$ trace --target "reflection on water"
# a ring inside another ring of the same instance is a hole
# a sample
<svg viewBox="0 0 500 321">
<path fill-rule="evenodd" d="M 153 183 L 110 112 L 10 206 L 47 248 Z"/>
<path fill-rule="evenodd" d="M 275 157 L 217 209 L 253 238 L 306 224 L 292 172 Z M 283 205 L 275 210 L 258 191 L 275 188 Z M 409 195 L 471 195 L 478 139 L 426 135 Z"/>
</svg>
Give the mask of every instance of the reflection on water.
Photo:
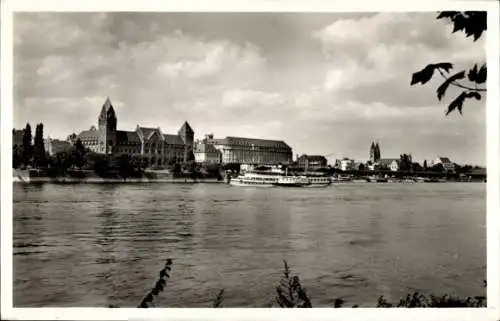
<svg viewBox="0 0 500 321">
<path fill-rule="evenodd" d="M 481 293 L 486 270 L 485 212 L 485 184 L 345 184 L 323 189 L 251 189 L 214 185 L 131 184 L 127 185 L 26 185 L 14 184 L 14 305 L 20 307 L 61 306 L 108 306 L 135 307 L 154 282 L 167 257 L 175 259 L 171 277 L 166 291 L 158 299 L 162 307 L 209 307 L 220 289 L 225 288 L 225 307 L 264 307 L 273 301 L 276 286 L 282 273 L 282 261 L 287 259 L 293 271 L 299 274 L 315 306 L 333 306 L 334 298 L 341 297 L 351 304 L 374 305 L 380 294 L 393 301 L 411 290 L 473 296 Z"/>
</svg>

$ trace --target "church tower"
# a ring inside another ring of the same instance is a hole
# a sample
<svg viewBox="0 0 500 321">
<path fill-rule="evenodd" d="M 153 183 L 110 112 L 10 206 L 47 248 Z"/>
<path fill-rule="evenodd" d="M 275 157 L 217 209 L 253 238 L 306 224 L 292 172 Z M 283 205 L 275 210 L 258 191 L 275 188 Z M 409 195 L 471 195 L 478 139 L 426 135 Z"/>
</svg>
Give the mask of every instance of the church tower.
<svg viewBox="0 0 500 321">
<path fill-rule="evenodd" d="M 381 158 L 381 154 L 380 149 L 378 142 L 375 145 L 374 150 L 375 148 L 375 162 L 379 162 Z"/>
<path fill-rule="evenodd" d="M 181 128 L 178 133 L 184 143 L 184 163 L 185 163 L 195 156 L 193 155 L 195 154 L 191 155 L 193 152 L 194 138 L 194 132 L 190 125 L 189 125 L 187 121 L 186 121 Z"/>
<path fill-rule="evenodd" d="M 116 144 L 116 138 L 117 120 L 115 111 L 110 100 L 108 96 L 101 110 L 98 120 L 99 144 L 99 150 L 101 153 L 110 154 L 114 152 Z"/>
<path fill-rule="evenodd" d="M 369 156 L 369 160 L 371 163 L 375 163 L 376 162 L 375 158 L 376 160 L 376 154 L 375 145 L 373 141 L 370 147 Z"/>
</svg>

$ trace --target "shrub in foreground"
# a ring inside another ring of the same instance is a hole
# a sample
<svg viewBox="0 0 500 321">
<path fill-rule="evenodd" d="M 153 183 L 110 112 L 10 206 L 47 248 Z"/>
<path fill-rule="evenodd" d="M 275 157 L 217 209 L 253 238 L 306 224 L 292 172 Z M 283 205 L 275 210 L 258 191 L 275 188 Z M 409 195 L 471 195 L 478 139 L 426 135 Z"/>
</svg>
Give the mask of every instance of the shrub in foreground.
<svg viewBox="0 0 500 321">
<path fill-rule="evenodd" d="M 410 293 L 405 297 L 400 299 L 398 303 L 390 303 L 382 296 L 379 297 L 376 307 L 381 308 L 401 307 L 406 308 L 435 308 L 442 307 L 453 308 L 460 307 L 477 308 L 486 307 L 486 296 L 480 296 L 462 298 L 445 294 L 441 296 L 429 295 L 425 295 L 418 292 Z M 302 285 L 298 276 L 292 274 L 291 270 L 287 262 L 284 260 L 284 271 L 279 283 L 276 288 L 276 294 L 275 301 L 279 308 L 313 308 L 312 303 L 305 289 Z M 139 308 L 147 308 L 153 305 L 155 299 L 164 289 L 167 281 L 170 277 L 172 263 L 172 259 L 167 259 L 165 266 L 160 272 L 159 278 L 152 290 L 144 296 L 139 305 Z M 224 300 L 224 289 L 221 289 L 213 301 L 212 307 L 217 308 L 221 308 Z M 338 297 L 334 302 L 334 308 L 340 308 L 344 306 L 345 301 Z M 359 305 L 353 305 L 352 308 L 357 308 Z M 486 286 L 486 280 L 483 285 Z"/>
</svg>

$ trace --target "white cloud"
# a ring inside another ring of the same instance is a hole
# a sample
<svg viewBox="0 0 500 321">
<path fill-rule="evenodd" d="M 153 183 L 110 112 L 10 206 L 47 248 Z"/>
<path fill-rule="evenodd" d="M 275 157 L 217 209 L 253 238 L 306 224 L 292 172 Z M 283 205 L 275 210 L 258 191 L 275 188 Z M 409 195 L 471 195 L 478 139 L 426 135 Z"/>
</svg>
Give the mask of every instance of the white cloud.
<svg viewBox="0 0 500 321">
<path fill-rule="evenodd" d="M 349 156 L 366 155 L 365 142 L 376 136 L 395 144 L 394 149 L 406 147 L 396 139 L 406 130 L 425 135 L 429 140 L 447 137 L 438 133 L 458 131 L 458 124 L 467 123 L 463 128 L 472 136 L 477 136 L 485 120 L 477 121 L 477 111 L 466 109 L 464 118 L 444 117 L 445 103 L 437 103 L 433 86 L 409 87 L 411 73 L 433 61 L 458 59 L 463 62 L 483 56 L 481 43 L 476 44 L 460 35 L 452 35 L 444 22 L 435 20 L 433 14 L 384 13 L 358 19 L 343 19 L 339 14 L 332 14 L 332 23 L 293 24 L 295 20 L 288 17 L 286 28 L 280 26 L 266 34 L 266 26 L 250 24 L 263 32 L 248 31 L 248 25 L 233 21 L 227 38 L 220 36 L 220 21 L 215 28 L 209 19 L 187 18 L 192 20 L 167 28 L 168 20 L 161 14 L 143 17 L 139 14 L 109 14 L 72 15 L 62 14 L 28 16 L 15 22 L 15 112 L 16 126 L 23 126 L 26 121 L 46 123 L 46 130 L 64 137 L 72 131 L 86 129 L 95 122 L 105 97 L 109 95 L 117 110 L 119 128 L 132 130 L 137 123 L 147 126 L 160 127 L 167 133 L 175 132 L 185 119 L 191 123 L 198 137 L 210 132 L 216 135 L 254 136 L 284 139 L 298 152 L 325 152 L 337 149 Z M 471 146 L 450 141 L 450 149 L 473 150 Z M 196 32 L 182 27 L 197 25 Z M 276 21 L 284 22 L 280 14 L 276 14 Z M 287 47 L 280 45 L 286 36 Z"/>
<path fill-rule="evenodd" d="M 259 91 L 236 89 L 231 89 L 224 91 L 222 97 L 222 105 L 228 107 L 236 107 L 241 106 L 258 108 L 265 107 L 276 107 L 283 103 L 283 99 L 280 94 L 276 93 L 268 93 Z"/>
<path fill-rule="evenodd" d="M 257 48 L 248 44 L 244 47 L 239 46 L 225 41 L 218 41 L 203 43 L 198 42 L 190 38 L 185 38 L 184 46 L 191 48 L 188 55 L 195 55 L 195 58 L 190 60 L 183 58 L 179 61 L 167 61 L 159 66 L 159 71 L 164 73 L 167 77 L 180 78 L 178 77 L 197 78 L 213 75 L 223 71 L 230 72 L 235 72 L 250 71 L 260 67 L 264 63 L 264 59 L 260 57 Z"/>
</svg>

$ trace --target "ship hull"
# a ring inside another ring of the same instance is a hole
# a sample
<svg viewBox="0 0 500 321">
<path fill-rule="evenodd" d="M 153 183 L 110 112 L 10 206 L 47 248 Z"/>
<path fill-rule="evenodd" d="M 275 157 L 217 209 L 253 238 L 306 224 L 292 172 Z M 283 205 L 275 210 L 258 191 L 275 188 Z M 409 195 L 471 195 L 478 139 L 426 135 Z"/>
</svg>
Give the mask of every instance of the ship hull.
<svg viewBox="0 0 500 321">
<path fill-rule="evenodd" d="M 271 183 L 267 183 L 251 182 L 241 182 L 237 180 L 231 180 L 229 183 L 230 186 L 249 187 L 273 187 L 275 186 Z"/>
</svg>

